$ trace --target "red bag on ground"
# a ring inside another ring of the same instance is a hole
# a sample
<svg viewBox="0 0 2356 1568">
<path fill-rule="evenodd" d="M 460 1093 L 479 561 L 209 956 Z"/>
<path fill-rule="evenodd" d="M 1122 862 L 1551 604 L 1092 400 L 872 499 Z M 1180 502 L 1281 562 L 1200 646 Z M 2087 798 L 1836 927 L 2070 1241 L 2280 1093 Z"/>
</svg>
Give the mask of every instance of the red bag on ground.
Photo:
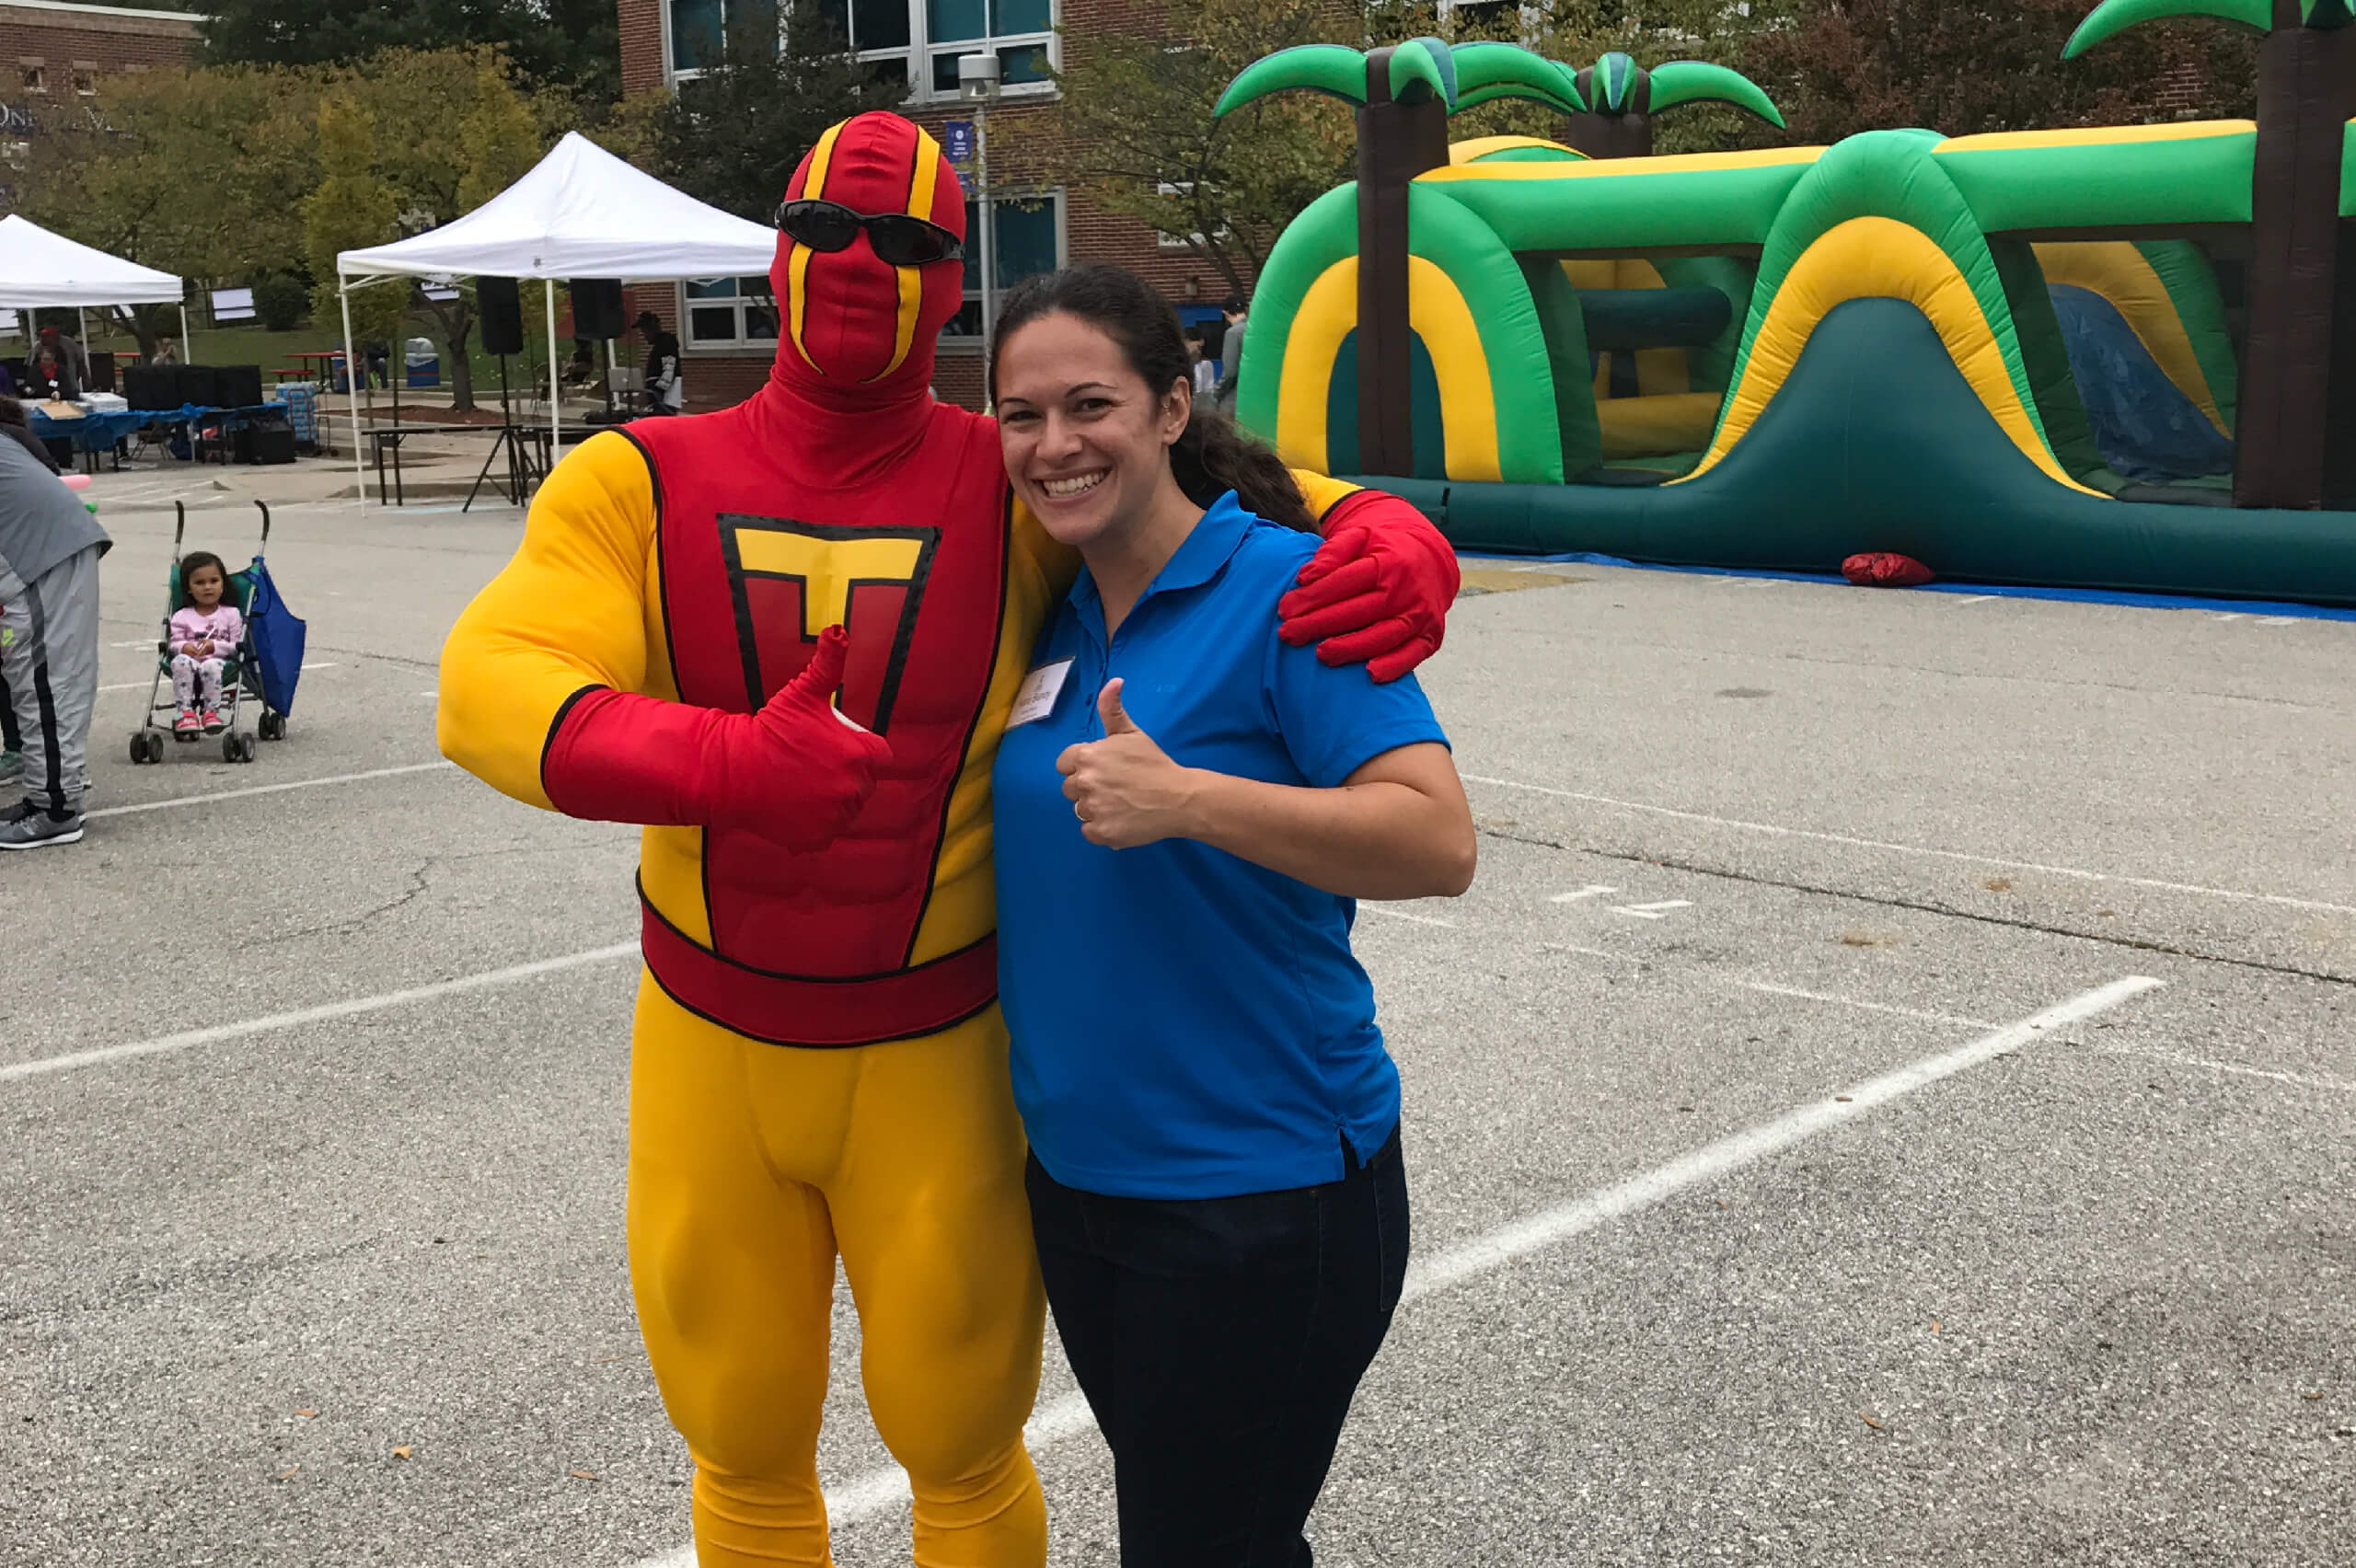
<svg viewBox="0 0 2356 1568">
<path fill-rule="evenodd" d="M 1934 580 L 1933 571 L 1917 560 L 1898 552 L 1860 552 L 1846 559 L 1842 565 L 1842 574 L 1852 584 L 1880 587 L 1911 587 L 1923 584 Z"/>
</svg>

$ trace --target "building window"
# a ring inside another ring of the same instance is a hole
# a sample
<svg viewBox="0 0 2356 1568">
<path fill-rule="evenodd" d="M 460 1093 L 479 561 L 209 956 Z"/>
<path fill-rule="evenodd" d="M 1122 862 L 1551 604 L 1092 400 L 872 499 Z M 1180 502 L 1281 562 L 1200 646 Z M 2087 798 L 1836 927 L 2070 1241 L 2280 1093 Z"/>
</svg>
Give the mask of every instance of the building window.
<svg viewBox="0 0 2356 1568">
<path fill-rule="evenodd" d="M 689 77 L 722 62 L 731 34 L 741 29 L 763 29 L 768 36 L 777 36 L 780 24 L 777 0 L 665 0 L 664 14 L 670 68 L 675 78 Z"/>
<path fill-rule="evenodd" d="M 1063 264 L 1065 247 L 1063 197 L 1060 191 L 994 197 L 996 253 L 995 289 L 1001 302 L 1011 287 L 1029 277 L 1054 270 Z M 964 306 L 943 329 L 943 343 L 961 339 L 976 347 L 982 329 L 979 202 L 968 199 L 965 213 L 969 247 L 965 265 Z"/>
<path fill-rule="evenodd" d="M 690 280 L 685 283 L 682 316 L 684 347 L 694 351 L 741 347 L 773 348 L 778 337 L 778 316 L 767 276 Z"/>
<path fill-rule="evenodd" d="M 75 92 L 80 97 L 95 97 L 97 92 L 97 65 L 93 63 L 76 62 L 72 68 L 72 82 Z"/>
<path fill-rule="evenodd" d="M 1000 58 L 1001 93 L 1017 98 L 1052 94 L 1051 73 L 1060 57 L 1055 29 L 1057 0 L 816 0 L 820 13 L 848 40 L 854 53 L 889 77 L 909 82 L 911 97 L 918 101 L 953 99 L 958 92 L 957 60 L 964 54 L 990 52 Z M 674 80 L 690 76 L 716 63 L 728 37 L 739 27 L 778 28 L 779 0 L 664 0 L 668 58 Z"/>
<path fill-rule="evenodd" d="M 38 95 L 47 95 L 47 83 L 44 62 L 37 60 L 20 60 L 20 76 L 22 87 L 28 92 Z"/>
</svg>

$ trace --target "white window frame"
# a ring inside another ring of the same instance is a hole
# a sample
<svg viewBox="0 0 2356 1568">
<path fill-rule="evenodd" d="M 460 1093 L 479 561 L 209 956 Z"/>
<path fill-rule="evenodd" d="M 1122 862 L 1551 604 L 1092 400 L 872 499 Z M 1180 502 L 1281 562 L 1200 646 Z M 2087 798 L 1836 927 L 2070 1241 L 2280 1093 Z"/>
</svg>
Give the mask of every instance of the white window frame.
<svg viewBox="0 0 2356 1568">
<path fill-rule="evenodd" d="M 921 105 L 953 104 L 960 101 L 955 85 L 937 90 L 932 84 L 930 67 L 934 54 L 953 51 L 960 55 L 1030 46 L 1045 47 L 1051 71 L 1062 71 L 1060 24 L 1065 0 L 1051 0 L 1047 30 L 936 42 L 929 37 L 928 0 L 908 0 L 908 44 L 872 50 L 853 49 L 857 59 L 872 63 L 903 63 L 911 89 L 907 102 Z M 703 74 L 699 68 L 674 69 L 673 0 L 661 0 L 661 51 L 666 82 L 673 85 L 696 79 Z M 1000 101 L 1021 101 L 1052 98 L 1056 91 L 1054 81 L 1010 84 L 1000 87 Z M 778 8 L 781 28 L 788 6 L 780 3 Z"/>
<path fill-rule="evenodd" d="M 678 332 L 683 355 L 712 354 L 736 356 L 747 353 L 773 354 L 779 340 L 777 336 L 756 339 L 745 336 L 745 318 L 747 306 L 762 306 L 777 316 L 780 335 L 784 329 L 782 306 L 767 294 L 754 295 L 743 293 L 742 274 L 737 274 L 738 293 L 725 299 L 689 294 L 691 285 L 720 281 L 716 279 L 683 279 L 676 284 Z M 695 339 L 691 310 L 714 308 L 724 304 L 734 307 L 734 335 L 727 339 Z"/>
</svg>

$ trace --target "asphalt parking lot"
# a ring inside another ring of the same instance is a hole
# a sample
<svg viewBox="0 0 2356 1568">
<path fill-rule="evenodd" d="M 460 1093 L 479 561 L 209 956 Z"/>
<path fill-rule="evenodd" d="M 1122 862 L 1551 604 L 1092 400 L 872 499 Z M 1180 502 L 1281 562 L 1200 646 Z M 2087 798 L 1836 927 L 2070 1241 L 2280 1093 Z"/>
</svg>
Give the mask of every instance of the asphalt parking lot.
<svg viewBox="0 0 2356 1568">
<path fill-rule="evenodd" d="M 1320 1564 L 2345 1564 L 2356 1501 L 2356 622 L 1555 565 L 1481 564 L 1426 675 L 1483 825 L 1481 875 L 1462 900 L 1363 908 L 1357 932 L 1403 1077 L 1417 1261 L 1409 1301 L 1362 1393 L 1312 1529 Z M 106 647 L 87 842 L 0 864 L 0 1563 L 40 1568 L 282 1564 L 686 1566 L 687 1462 L 657 1402 L 630 1313 L 621 1223 L 633 835 L 531 812 L 437 762 L 432 701 L 442 632 L 514 545 L 514 512 L 282 508 L 269 559 L 312 641 L 290 737 L 241 767 L 198 745 L 134 769 L 123 744 L 145 698 L 179 480 L 104 475 Z M 860 1406 L 846 1298 L 823 1459 L 844 1568 L 907 1562 L 906 1496 Z M 1052 1344 L 1035 1430 L 1059 1565 L 1114 1564 L 1109 1463 Z M 252 510 L 206 492 L 188 540 L 238 562 L 252 551 Z"/>
</svg>

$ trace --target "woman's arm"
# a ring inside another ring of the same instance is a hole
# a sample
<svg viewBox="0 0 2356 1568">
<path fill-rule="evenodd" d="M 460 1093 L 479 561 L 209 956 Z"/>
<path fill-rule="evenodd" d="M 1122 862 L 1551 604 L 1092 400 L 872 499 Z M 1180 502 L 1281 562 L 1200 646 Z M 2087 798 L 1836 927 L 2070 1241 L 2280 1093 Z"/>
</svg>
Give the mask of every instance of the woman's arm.
<svg viewBox="0 0 2356 1568">
<path fill-rule="evenodd" d="M 1338 896 L 1380 900 L 1461 895 L 1472 881 L 1477 847 L 1468 805 L 1447 747 L 1430 741 L 1401 746 L 1363 763 L 1338 787 L 1327 789 L 1276 785 L 1177 765 L 1126 714 L 1115 678 L 1098 696 L 1105 739 L 1068 748 L 1057 764 L 1089 840 L 1116 849 L 1173 837 L 1192 838 Z"/>
</svg>

